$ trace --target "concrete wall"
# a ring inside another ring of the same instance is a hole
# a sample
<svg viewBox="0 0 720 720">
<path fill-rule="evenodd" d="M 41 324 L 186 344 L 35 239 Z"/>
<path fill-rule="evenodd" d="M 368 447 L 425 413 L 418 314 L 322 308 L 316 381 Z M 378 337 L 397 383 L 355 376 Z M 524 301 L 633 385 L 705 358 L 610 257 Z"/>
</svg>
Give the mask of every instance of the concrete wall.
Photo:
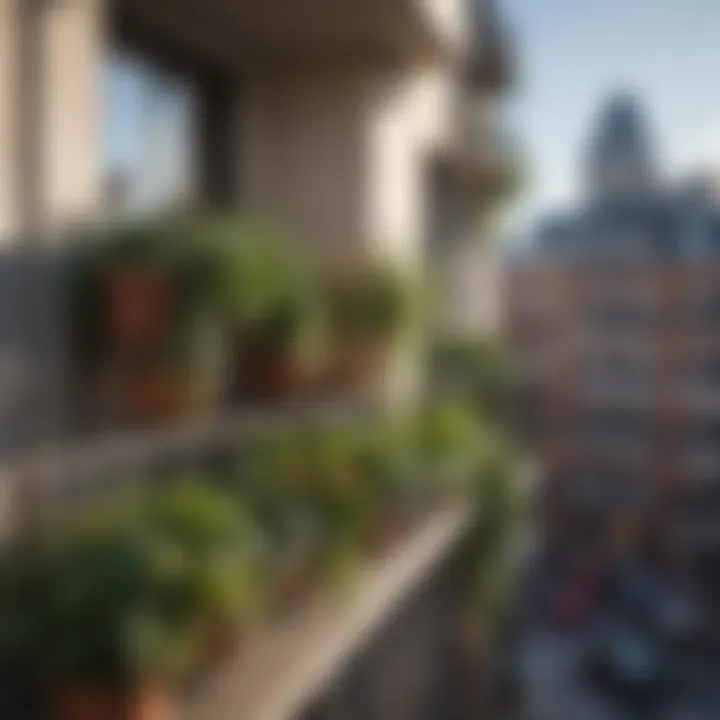
<svg viewBox="0 0 720 720">
<path fill-rule="evenodd" d="M 51 5 L 44 14 L 41 30 L 43 53 L 41 69 L 42 74 L 43 110 L 41 132 L 42 153 L 40 173 L 42 206 L 44 211 L 43 221 L 55 227 L 96 213 L 101 191 L 100 165 L 101 79 L 105 38 L 102 22 L 104 0 L 69 0 Z"/>
<path fill-rule="evenodd" d="M 17 130 L 15 113 L 16 109 L 17 75 L 18 71 L 17 62 L 18 14 L 19 7 L 18 0 L 0 0 L 0 238 L 4 239 L 17 223 L 16 173 L 17 165 Z"/>
<path fill-rule="evenodd" d="M 452 66 L 441 66 L 390 73 L 369 68 L 260 78 L 242 88 L 240 124 L 243 140 L 240 161 L 242 169 L 241 198 L 252 209 L 276 216 L 331 253 L 339 250 L 370 250 L 412 262 L 419 261 L 426 232 L 426 185 L 429 161 L 435 150 L 454 141 L 457 127 L 458 90 Z"/>
<path fill-rule="evenodd" d="M 105 38 L 101 22 L 103 0 L 76 0 L 32 6 L 22 0 L 0 0 L 0 235 L 18 237 L 21 232 L 41 228 L 57 228 L 95 211 L 100 185 L 97 169 L 100 157 L 99 136 L 100 86 L 99 75 Z"/>
<path fill-rule="evenodd" d="M 272 217 L 287 225 L 300 238 L 330 256 L 361 249 L 366 233 L 365 218 L 363 213 L 367 156 L 366 116 L 367 80 L 362 74 L 329 72 L 319 74 L 315 71 L 312 75 L 296 74 L 258 78 L 242 87 L 240 124 L 243 137 L 240 161 L 242 169 L 240 185 L 243 206 Z"/>
<path fill-rule="evenodd" d="M 443 40 L 444 44 L 461 52 L 469 47 L 473 35 L 468 21 L 470 15 L 468 8 L 469 2 L 478 2 L 482 0 L 416 0 L 418 5 L 436 31 Z"/>
</svg>

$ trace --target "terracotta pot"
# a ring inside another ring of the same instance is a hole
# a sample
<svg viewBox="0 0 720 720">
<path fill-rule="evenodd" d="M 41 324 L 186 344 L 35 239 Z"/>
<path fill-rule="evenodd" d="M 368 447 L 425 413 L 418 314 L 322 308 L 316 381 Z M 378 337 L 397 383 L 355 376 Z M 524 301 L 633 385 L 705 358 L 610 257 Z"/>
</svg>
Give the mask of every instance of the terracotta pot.
<svg viewBox="0 0 720 720">
<path fill-rule="evenodd" d="M 221 667 L 238 655 L 241 651 L 245 636 L 245 632 L 241 625 L 234 621 L 226 619 L 219 619 L 209 627 L 204 644 L 201 665 L 204 671 L 211 672 Z"/>
<path fill-rule="evenodd" d="M 389 511 L 386 511 L 377 513 L 369 526 L 366 542 L 368 551 L 373 555 L 377 555 L 381 554 L 396 543 L 403 534 L 406 528 L 406 521 L 401 518 L 397 512 Z"/>
<path fill-rule="evenodd" d="M 336 343 L 335 358 L 331 372 L 336 385 L 342 390 L 360 390 L 367 389 L 377 379 L 383 364 L 385 347 L 382 343 L 375 341 L 351 341 L 340 339 Z"/>
<path fill-rule="evenodd" d="M 102 279 L 102 300 L 107 328 L 112 344 L 117 347 L 138 351 L 158 346 L 164 335 L 172 309 L 174 292 L 173 283 L 167 275 L 140 267 L 126 266 L 119 266 L 108 271 Z"/>
<path fill-rule="evenodd" d="M 211 403 L 200 382 L 189 372 L 178 371 L 161 363 L 150 363 L 138 366 L 125 368 L 121 371 L 118 383 L 118 401 L 124 415 L 138 423 L 152 425 L 195 414 Z"/>
<path fill-rule="evenodd" d="M 316 567 L 311 558 L 299 558 L 295 561 L 284 564 L 278 571 L 275 580 L 274 600 L 279 611 L 287 610 L 296 605 L 307 595 L 315 584 L 317 577 Z"/>
<path fill-rule="evenodd" d="M 274 352 L 251 348 L 247 348 L 243 354 L 240 384 L 243 396 L 250 400 L 267 401 L 288 399 L 298 395 L 304 384 L 304 374 L 295 357 L 290 353 L 279 351 Z"/>
<path fill-rule="evenodd" d="M 53 720 L 172 720 L 174 715 L 172 693 L 165 685 L 150 683 L 135 690 L 121 690 L 111 686 L 90 682 L 73 682 L 57 689 L 53 696 Z"/>
</svg>

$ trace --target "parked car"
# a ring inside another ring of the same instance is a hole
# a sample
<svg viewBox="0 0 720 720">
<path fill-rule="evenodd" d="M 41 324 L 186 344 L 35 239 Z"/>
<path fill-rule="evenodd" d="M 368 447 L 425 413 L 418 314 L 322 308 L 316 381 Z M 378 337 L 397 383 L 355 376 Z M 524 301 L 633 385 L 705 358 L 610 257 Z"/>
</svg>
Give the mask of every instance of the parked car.
<svg viewBox="0 0 720 720">
<path fill-rule="evenodd" d="M 625 565 L 618 569 L 615 577 L 613 599 L 616 610 L 630 623 L 641 628 L 650 633 L 659 640 L 673 641 L 687 639 L 701 631 L 702 619 L 698 605 L 679 588 L 673 586 L 641 565 Z"/>
<path fill-rule="evenodd" d="M 564 626 L 577 626 L 586 623 L 591 617 L 603 596 L 607 583 L 607 577 L 604 566 L 597 562 L 588 561 L 576 563 L 564 578 L 557 582 L 551 593 L 549 606 L 550 616 L 554 621 Z"/>
<path fill-rule="evenodd" d="M 662 688 L 664 675 L 664 661 L 661 649 L 650 636 L 628 625 L 602 623 L 592 637 L 587 659 L 587 669 L 592 680 L 606 689 L 620 693 L 628 698 L 651 697 L 659 694 Z"/>
</svg>

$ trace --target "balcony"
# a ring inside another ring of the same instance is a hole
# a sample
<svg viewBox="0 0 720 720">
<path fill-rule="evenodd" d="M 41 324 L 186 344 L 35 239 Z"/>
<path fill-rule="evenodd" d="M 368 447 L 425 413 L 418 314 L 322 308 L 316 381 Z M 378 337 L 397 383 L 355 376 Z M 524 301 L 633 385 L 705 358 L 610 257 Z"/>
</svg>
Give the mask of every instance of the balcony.
<svg viewBox="0 0 720 720">
<path fill-rule="evenodd" d="M 464 188 L 464 194 L 470 204 L 477 210 L 477 204 L 493 207 L 513 194 L 520 180 L 522 171 L 521 154 L 516 138 L 509 129 L 503 115 L 490 105 L 467 96 L 460 96 L 456 112 L 456 130 L 447 146 L 442 150 L 438 159 L 443 183 L 446 187 L 455 185 Z"/>
<path fill-rule="evenodd" d="M 453 634 L 461 605 L 456 604 L 455 568 L 478 515 L 469 495 L 446 494 L 448 479 L 465 473 L 463 457 L 475 457 L 478 437 L 455 423 L 469 443 L 464 451 L 454 442 L 446 455 L 437 445 L 445 442 L 428 426 L 419 445 L 433 454 L 416 459 L 388 444 L 388 475 L 397 479 L 398 524 L 355 524 L 362 517 L 380 517 L 362 498 L 375 482 L 360 482 L 361 496 L 346 492 L 344 478 L 350 465 L 334 465 L 346 446 L 360 472 L 374 443 L 370 437 L 403 438 L 416 416 L 387 415 L 374 406 L 361 407 L 358 397 L 343 406 L 314 393 L 298 395 L 285 389 L 260 399 L 255 393 L 200 407 L 178 407 L 174 401 L 156 417 L 156 389 L 165 397 L 166 380 L 153 375 L 153 418 L 127 418 L 118 428 L 112 411 L 109 421 L 76 436 L 68 427 L 77 399 L 87 399 L 95 370 L 113 366 L 112 377 L 118 379 L 116 361 L 136 354 L 159 367 L 171 359 L 160 341 L 171 329 L 189 331 L 197 318 L 186 313 L 191 291 L 185 262 L 179 272 L 178 252 L 186 243 L 203 248 L 203 256 L 213 245 L 208 225 L 192 243 L 184 233 L 173 236 L 173 244 L 165 244 L 166 234 L 143 236 L 139 256 L 130 253 L 126 241 L 91 252 L 5 256 L 2 306 L 15 311 L 0 318 L 7 401 L 0 416 L 0 460 L 4 461 L 2 490 L 7 534 L 49 519 L 60 534 L 44 547 L 53 558 L 52 548 L 78 546 L 63 541 L 78 530 L 85 551 L 96 546 L 90 529 L 112 509 L 112 541 L 136 545 L 144 527 L 154 528 L 147 537 L 165 537 L 154 508 L 180 508 L 177 500 L 194 517 L 212 504 L 213 515 L 203 527 L 227 530 L 221 569 L 214 553 L 182 562 L 182 573 L 157 571 L 157 593 L 144 593 L 137 606 L 155 608 L 160 597 L 181 597 L 179 604 L 196 620 L 182 620 L 165 629 L 165 620 L 159 620 L 173 665 L 184 664 L 186 638 L 193 645 L 188 665 L 175 673 L 160 702 L 177 706 L 183 719 L 221 720 L 238 716 L 260 720 L 349 717 L 357 697 L 363 697 L 368 716 L 413 720 L 470 692 L 481 674 Z M 124 608 L 100 619 L 94 612 L 96 587 L 109 598 L 108 554 L 100 556 L 97 577 L 82 576 L 91 589 L 81 607 L 82 625 L 92 647 L 97 639 L 114 658 L 125 655 L 113 623 L 122 621 Z M 28 667 L 27 682 L 43 676 L 45 644 L 64 656 L 64 635 L 43 642 L 42 653 L 35 653 L 35 640 L 5 650 L 3 669 L 14 668 L 15 658 L 35 657 Z M 26 720 L 23 700 L 0 672 L 0 717 Z M 215 598 L 221 596 L 231 626 L 223 624 L 221 658 L 215 658 Z M 210 313 L 218 284 L 192 283 Z M 200 583 L 214 599 L 195 603 L 195 569 L 214 578 Z M 74 587 L 74 573 L 85 570 L 67 555 L 62 587 Z M 135 578 L 152 546 L 143 549 L 128 563 Z M 148 678 L 165 671 L 165 652 L 154 655 Z M 337 580 L 354 581 L 352 596 L 337 597 Z M 62 371 L 80 361 L 78 398 L 69 374 Z M 57 577 L 43 562 L 34 567 L 35 579 Z M 202 344 L 207 336 L 181 333 L 188 345 Z M 251 241 L 233 225 L 232 246 Z M 93 675 L 91 647 L 79 673 Z M 389 488 L 384 474 L 369 468 L 378 485 Z M 15 581 L 9 563 L 2 578 L 5 588 Z M 28 618 L 45 612 L 32 602 L 27 608 Z M 385 418 L 399 433 L 379 429 Z M 273 345 L 284 332 L 273 323 Z M 327 488 L 327 501 L 309 485 Z M 257 365 L 241 362 L 240 375 Z M 245 287 L 233 273 L 232 288 Z M 105 719 L 116 715 L 103 710 L 96 717 Z M 193 253 L 192 268 L 203 263 Z M 182 309 L 171 298 L 184 297 Z M 185 375 L 183 387 L 196 384 Z M 108 252 L 122 246 L 121 257 Z M 223 591 L 231 583 L 232 599 Z"/>
<path fill-rule="evenodd" d="M 501 91 L 511 85 L 515 76 L 515 68 L 513 64 L 513 45 L 509 33 L 500 16 L 497 7 L 497 0 L 471 0 L 471 22 L 473 30 L 474 42 L 467 68 L 467 78 L 472 87 L 488 90 Z"/>
<path fill-rule="evenodd" d="M 459 24 L 447 12 L 440 14 L 433 3 L 422 0 L 304 0 L 292 2 L 285 0 L 267 0 L 263 2 L 219 0 L 176 0 L 169 14 L 166 3 L 159 0 L 115 0 L 113 7 L 118 25 L 123 31 L 157 45 L 161 43 L 184 54 L 206 59 L 229 70 L 250 71 L 290 68 L 294 71 L 301 67 L 331 60 L 347 64 L 365 61 L 369 58 L 377 62 L 397 63 L 431 56 L 461 45 L 456 29 Z"/>
</svg>

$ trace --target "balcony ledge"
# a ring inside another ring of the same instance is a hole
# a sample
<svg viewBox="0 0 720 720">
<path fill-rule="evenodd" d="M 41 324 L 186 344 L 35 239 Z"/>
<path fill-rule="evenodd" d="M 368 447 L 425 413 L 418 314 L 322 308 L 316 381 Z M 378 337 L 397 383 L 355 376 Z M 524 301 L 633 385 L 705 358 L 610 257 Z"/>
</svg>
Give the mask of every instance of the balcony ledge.
<svg viewBox="0 0 720 720">
<path fill-rule="evenodd" d="M 330 689 L 334 681 L 365 646 L 400 609 L 402 605 L 451 555 L 463 538 L 471 520 L 469 510 L 462 506 L 454 506 L 439 511 L 387 556 L 366 567 L 354 585 L 356 592 L 344 601 L 326 594 L 313 597 L 290 616 L 252 637 L 240 657 L 189 701 L 181 716 L 183 720 L 236 720 L 241 717 L 256 720 L 293 720 Z"/>
</svg>

